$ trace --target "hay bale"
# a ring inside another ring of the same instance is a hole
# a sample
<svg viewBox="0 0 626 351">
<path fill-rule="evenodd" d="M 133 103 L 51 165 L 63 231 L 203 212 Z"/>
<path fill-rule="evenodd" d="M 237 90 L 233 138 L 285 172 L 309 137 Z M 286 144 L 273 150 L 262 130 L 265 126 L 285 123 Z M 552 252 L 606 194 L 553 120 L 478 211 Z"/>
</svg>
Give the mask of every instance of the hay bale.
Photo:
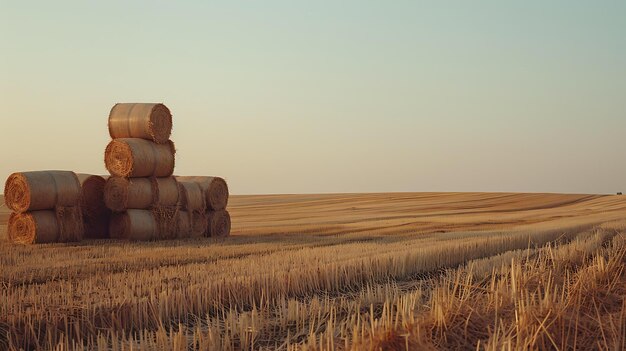
<svg viewBox="0 0 626 351">
<path fill-rule="evenodd" d="M 54 243 L 58 241 L 60 232 L 55 211 L 49 210 L 40 210 L 31 212 L 19 213 L 14 212 L 10 215 L 7 227 L 8 235 L 11 242 L 22 244 Z"/>
<path fill-rule="evenodd" d="M 190 181 L 179 181 L 180 195 L 180 200 L 181 208 L 186 211 L 200 211 L 204 212 L 206 209 L 205 195 L 203 190 L 198 183 Z"/>
<path fill-rule="evenodd" d="M 168 177 L 172 175 L 175 163 L 175 148 L 173 142 L 168 141 L 163 144 L 157 144 L 147 140 L 136 138 L 122 138 L 112 140 L 107 146 L 105 152 L 105 164 L 107 169 L 112 175 L 120 177 Z"/>
<path fill-rule="evenodd" d="M 59 207 L 71 207 L 80 205 L 81 193 L 81 188 L 77 175 L 70 171 L 35 171 L 31 172 L 21 172 L 11 174 L 6 181 L 4 190 L 5 202 L 8 207 L 16 212 L 21 212 L 41 210 L 49 210 Z"/>
<path fill-rule="evenodd" d="M 213 237 L 225 237 L 230 235 L 231 223 L 231 219 L 228 211 L 222 210 L 218 211 L 207 211 L 208 221 L 208 236 Z"/>
<path fill-rule="evenodd" d="M 164 177 L 162 178 L 152 178 L 153 191 L 156 195 L 156 199 L 154 205 L 164 207 L 174 207 L 179 206 L 180 202 L 180 192 L 179 185 L 175 177 Z"/>
<path fill-rule="evenodd" d="M 28 244 L 67 242 L 78 241 L 82 239 L 83 233 L 83 225 L 80 207 L 63 207 L 56 210 L 42 210 L 19 213 L 13 212 L 9 218 L 8 227 L 8 232 L 9 238 L 13 243 Z"/>
<path fill-rule="evenodd" d="M 179 211 L 177 219 L 177 238 L 181 239 L 184 238 L 190 238 L 192 233 L 191 217 L 191 213 L 186 211 Z"/>
<path fill-rule="evenodd" d="M 165 105 L 158 103 L 118 103 L 113 106 L 110 112 L 108 123 L 109 133 L 112 139 L 121 138 L 140 138 L 150 140 L 160 144 L 167 142 L 171 134 L 172 126 L 172 116 L 169 110 Z"/>
<path fill-rule="evenodd" d="M 109 224 L 111 212 L 104 203 L 104 189 L 108 176 L 104 176 L 87 174 L 77 174 L 82 190 L 81 206 L 83 218 L 84 229 L 85 233 L 84 237 L 91 239 L 101 239 L 109 237 Z"/>
<path fill-rule="evenodd" d="M 154 240 L 158 238 L 158 227 L 152 211 L 135 209 L 130 209 L 124 212 L 112 214 L 109 228 L 110 232 L 110 237 L 115 239 L 134 240 L 142 240 L 140 241 Z"/>
<path fill-rule="evenodd" d="M 208 210 L 216 211 L 225 209 L 228 203 L 229 193 L 227 184 L 223 178 L 218 177 L 196 176 L 190 177 L 177 177 L 178 181 L 189 182 L 195 182 L 201 187 L 205 194 L 205 203 Z"/>
<path fill-rule="evenodd" d="M 115 212 L 122 212 L 128 209 L 149 209 L 156 201 L 157 196 L 153 181 L 149 178 L 134 178 L 110 177 L 106 182 L 104 189 L 104 200 L 106 207 Z"/>
</svg>

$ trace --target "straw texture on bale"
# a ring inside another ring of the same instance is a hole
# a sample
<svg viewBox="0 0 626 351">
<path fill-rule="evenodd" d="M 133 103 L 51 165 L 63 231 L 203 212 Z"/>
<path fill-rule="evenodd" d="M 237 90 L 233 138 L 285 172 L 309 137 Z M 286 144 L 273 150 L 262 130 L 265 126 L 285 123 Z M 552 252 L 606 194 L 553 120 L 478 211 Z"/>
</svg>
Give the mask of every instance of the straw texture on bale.
<svg viewBox="0 0 626 351">
<path fill-rule="evenodd" d="M 196 176 L 191 177 L 177 177 L 179 181 L 192 182 L 196 183 L 204 190 L 206 209 L 216 211 L 225 209 L 228 203 L 229 193 L 227 184 L 223 178 L 218 177 Z"/>
<path fill-rule="evenodd" d="M 156 199 L 154 204 L 157 206 L 170 207 L 178 206 L 180 198 L 180 192 L 179 185 L 175 177 L 164 177 L 162 178 L 153 178 L 152 181 L 153 187 L 153 191 L 156 195 Z"/>
<path fill-rule="evenodd" d="M 141 241 L 154 240 L 158 238 L 158 227 L 152 211 L 135 209 L 130 209 L 125 212 L 119 213 L 114 213 L 111 218 L 109 230 L 110 230 L 110 237 L 115 239 L 136 240 Z"/>
<path fill-rule="evenodd" d="M 81 187 L 77 176 L 72 171 L 35 171 L 31 172 L 26 172 L 14 173 L 9 176 L 5 184 L 4 193 L 6 206 L 16 212 L 20 212 L 42 210 L 49 210 L 57 207 L 76 206 L 80 206 L 81 192 Z"/>
<path fill-rule="evenodd" d="M 176 239 L 178 235 L 178 216 L 179 210 L 175 207 L 158 207 L 153 208 L 152 211 L 157 227 L 157 238 L 164 240 Z"/>
<path fill-rule="evenodd" d="M 130 209 L 149 209 L 155 202 L 157 197 L 154 185 L 150 178 L 134 178 L 110 177 L 106 182 L 104 189 L 104 202 L 109 209 L 116 212 L 121 212 Z"/>
<path fill-rule="evenodd" d="M 204 192 L 198 183 L 184 180 L 180 181 L 179 179 L 180 197 L 181 208 L 186 211 L 205 211 L 206 207 L 205 198 Z"/>
<path fill-rule="evenodd" d="M 91 239 L 99 239 L 108 238 L 109 234 L 108 228 L 109 224 L 111 211 L 106 206 L 104 200 L 104 188 L 108 176 L 93 175 L 87 174 L 76 174 L 81 184 L 82 192 L 81 207 L 82 211 L 84 228 L 84 237 Z"/>
<path fill-rule="evenodd" d="M 21 213 L 13 212 L 9 218 L 8 225 L 8 235 L 10 240 L 15 243 L 26 244 L 32 244 L 79 241 L 83 236 L 83 226 L 81 212 L 79 207 L 63 207 L 56 210 L 40 210 Z"/>
<path fill-rule="evenodd" d="M 218 211 L 207 211 L 208 219 L 208 236 L 213 237 L 225 237 L 230 235 L 231 223 L 231 219 L 228 211 L 222 210 Z"/>
<path fill-rule="evenodd" d="M 192 233 L 191 217 L 191 213 L 184 211 L 179 211 L 177 218 L 177 238 L 190 238 Z"/>
<path fill-rule="evenodd" d="M 118 103 L 112 107 L 109 115 L 108 126 L 110 135 L 112 139 L 121 138 L 140 138 L 150 140 L 160 144 L 167 142 L 171 134 L 172 126 L 172 117 L 170 111 L 165 105 L 158 103 Z"/>
<path fill-rule="evenodd" d="M 58 207 L 55 209 L 59 227 L 59 237 L 58 242 L 74 242 L 82 240 L 84 235 L 84 227 L 82 213 L 80 205 L 73 207 Z"/>
<path fill-rule="evenodd" d="M 107 169 L 112 175 L 120 177 L 167 177 L 171 176 L 174 170 L 175 160 L 175 148 L 173 142 L 168 140 L 163 144 L 157 144 L 147 140 L 136 138 L 122 138 L 112 140 L 107 146 L 105 152 L 105 164 Z"/>
<path fill-rule="evenodd" d="M 208 216 L 206 211 L 189 211 L 190 216 L 191 230 L 191 237 L 195 238 L 199 237 L 208 236 Z"/>
</svg>

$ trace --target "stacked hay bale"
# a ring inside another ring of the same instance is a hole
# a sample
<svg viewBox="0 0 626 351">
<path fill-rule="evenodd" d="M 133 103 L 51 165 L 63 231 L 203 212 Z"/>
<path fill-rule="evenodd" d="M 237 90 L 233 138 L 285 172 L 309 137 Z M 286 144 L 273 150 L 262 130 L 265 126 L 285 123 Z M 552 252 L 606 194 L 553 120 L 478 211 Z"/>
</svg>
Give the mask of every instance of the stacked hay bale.
<svg viewBox="0 0 626 351">
<path fill-rule="evenodd" d="M 175 150 L 173 142 L 169 139 L 172 127 L 172 118 L 169 110 L 164 104 L 124 103 L 115 105 L 111 110 L 108 123 L 110 136 L 112 140 L 105 149 L 105 165 L 111 176 L 106 182 L 104 189 L 104 202 L 109 209 L 114 212 L 110 221 L 109 231 L 111 238 L 139 240 L 173 239 L 177 237 L 179 202 L 179 190 L 177 180 L 172 176 L 175 163 Z"/>
<path fill-rule="evenodd" d="M 123 103 L 114 105 L 110 112 L 108 123 L 109 133 L 112 139 L 105 149 L 105 165 L 111 176 L 78 174 L 68 171 L 42 171 L 14 173 L 7 179 L 4 192 L 6 205 L 14 212 L 9 218 L 8 231 L 10 239 L 17 243 L 48 243 L 78 241 L 85 237 L 91 239 L 115 238 L 120 239 L 143 240 L 171 239 L 193 237 L 224 237 L 230 234 L 230 216 L 226 210 L 229 195 L 226 182 L 220 177 L 174 177 L 175 147 L 170 138 L 172 127 L 172 115 L 165 105 L 157 103 Z"/>
<path fill-rule="evenodd" d="M 12 173 L 5 183 L 4 193 L 6 206 L 13 211 L 8 221 L 8 235 L 12 242 L 25 244 L 42 243 L 70 242 L 82 240 L 84 228 L 81 206 L 81 184 L 76 174 L 70 171 L 35 171 L 31 172 Z"/>
<path fill-rule="evenodd" d="M 177 179 L 181 187 L 181 197 L 182 213 L 189 218 L 187 221 L 192 229 L 193 235 L 199 236 L 200 232 L 203 236 L 216 237 L 224 237 L 230 235 L 231 223 L 230 215 L 226 209 L 229 196 L 228 186 L 224 179 L 218 177 L 196 176 L 179 176 Z"/>
</svg>

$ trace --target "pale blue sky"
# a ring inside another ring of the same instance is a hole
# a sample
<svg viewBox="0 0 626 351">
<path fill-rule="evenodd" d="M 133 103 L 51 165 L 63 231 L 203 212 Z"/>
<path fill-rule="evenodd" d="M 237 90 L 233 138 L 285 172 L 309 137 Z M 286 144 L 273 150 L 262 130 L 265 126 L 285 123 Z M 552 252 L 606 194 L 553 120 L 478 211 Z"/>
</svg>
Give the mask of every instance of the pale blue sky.
<svg viewBox="0 0 626 351">
<path fill-rule="evenodd" d="M 225 176 L 234 194 L 276 193 L 420 191 L 514 191 L 608 193 L 626 189 L 626 1 L 314 1 L 92 1 L 0 1 L 0 116 L 2 124 L 0 178 L 18 170 L 65 169 L 104 174 L 103 151 L 109 139 L 106 123 L 109 110 L 115 102 L 164 102 L 174 113 L 173 139 L 178 149 L 176 174 L 205 174 Z"/>
</svg>

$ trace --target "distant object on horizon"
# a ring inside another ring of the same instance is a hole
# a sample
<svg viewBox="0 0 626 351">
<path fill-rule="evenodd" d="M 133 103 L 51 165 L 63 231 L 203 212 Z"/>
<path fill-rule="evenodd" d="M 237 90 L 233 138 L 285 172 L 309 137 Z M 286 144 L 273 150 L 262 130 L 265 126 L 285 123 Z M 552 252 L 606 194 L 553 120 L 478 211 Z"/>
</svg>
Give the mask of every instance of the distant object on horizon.
<svg viewBox="0 0 626 351">
<path fill-rule="evenodd" d="M 622 195 L 622 192 L 617 192 L 617 195 Z"/>
</svg>

